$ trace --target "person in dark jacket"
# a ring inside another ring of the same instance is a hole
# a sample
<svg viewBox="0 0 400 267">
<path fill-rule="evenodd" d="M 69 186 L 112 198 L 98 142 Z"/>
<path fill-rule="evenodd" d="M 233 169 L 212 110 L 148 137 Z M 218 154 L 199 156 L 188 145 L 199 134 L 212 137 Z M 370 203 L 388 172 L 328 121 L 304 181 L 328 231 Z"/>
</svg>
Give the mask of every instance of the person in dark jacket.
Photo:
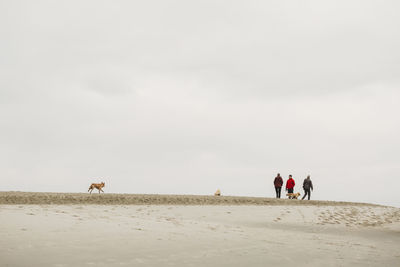
<svg viewBox="0 0 400 267">
<path fill-rule="evenodd" d="M 293 193 L 295 184 L 294 178 L 293 180 L 292 175 L 289 175 L 289 179 L 287 180 L 286 187 L 286 191 L 288 191 L 288 193 Z"/>
<path fill-rule="evenodd" d="M 280 198 L 281 196 L 281 189 L 283 184 L 283 180 L 279 173 L 278 173 L 276 178 L 274 179 L 274 183 L 276 194 L 276 198 Z"/>
<path fill-rule="evenodd" d="M 312 182 L 310 178 L 310 176 L 309 174 L 305 180 L 304 179 L 303 186 L 304 192 L 305 192 L 303 197 L 302 200 L 307 196 L 308 196 L 308 200 L 310 200 L 311 190 L 313 190 L 313 186 Z"/>
</svg>

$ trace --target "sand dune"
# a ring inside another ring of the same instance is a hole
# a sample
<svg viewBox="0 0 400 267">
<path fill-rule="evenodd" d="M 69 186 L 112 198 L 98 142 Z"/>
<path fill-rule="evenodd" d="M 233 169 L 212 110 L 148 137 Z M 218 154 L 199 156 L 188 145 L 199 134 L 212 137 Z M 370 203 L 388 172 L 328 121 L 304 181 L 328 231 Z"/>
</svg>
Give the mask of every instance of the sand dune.
<svg viewBox="0 0 400 267">
<path fill-rule="evenodd" d="M 330 201 L 303 201 L 284 199 L 253 197 L 221 196 L 181 195 L 162 195 L 140 194 L 103 194 L 94 193 L 90 194 L 86 193 L 71 193 L 17 192 L 0 192 L 0 204 L 89 204 L 112 205 L 189 205 L 322 205 L 341 206 L 345 205 L 368 206 L 374 206 L 373 204 L 363 203 L 340 202 Z"/>
<path fill-rule="evenodd" d="M 280 200 L 257 198 L 216 197 L 194 196 L 119 195 L 106 194 L 102 195 L 30 193 L 2 192 L 0 198 L 0 266 L 274 266 L 400 266 L 400 209 L 396 208 L 365 204 L 312 201 Z"/>
</svg>

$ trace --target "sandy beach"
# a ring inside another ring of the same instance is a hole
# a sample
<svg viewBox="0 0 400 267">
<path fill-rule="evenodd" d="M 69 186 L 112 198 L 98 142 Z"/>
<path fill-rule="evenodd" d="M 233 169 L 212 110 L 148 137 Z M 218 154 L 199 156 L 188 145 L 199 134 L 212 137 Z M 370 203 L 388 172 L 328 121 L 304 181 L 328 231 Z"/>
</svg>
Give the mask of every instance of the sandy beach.
<svg viewBox="0 0 400 267">
<path fill-rule="evenodd" d="M 400 266 L 400 208 L 354 203 L 318 201 L 282 200 L 258 198 L 191 196 L 92 194 L 0 192 L 0 266 L 212 266 Z"/>
</svg>

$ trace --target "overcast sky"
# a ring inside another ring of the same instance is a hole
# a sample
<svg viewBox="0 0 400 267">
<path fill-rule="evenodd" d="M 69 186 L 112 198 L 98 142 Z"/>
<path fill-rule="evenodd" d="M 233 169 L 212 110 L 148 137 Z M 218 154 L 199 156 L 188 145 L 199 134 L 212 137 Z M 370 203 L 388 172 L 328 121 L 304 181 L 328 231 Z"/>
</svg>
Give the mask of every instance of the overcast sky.
<svg viewBox="0 0 400 267">
<path fill-rule="evenodd" d="M 134 193 L 211 194 L 219 187 L 223 195 L 274 196 L 273 179 L 278 171 L 286 179 L 292 173 L 297 184 L 295 191 L 302 192 L 301 183 L 309 173 L 315 186 L 312 199 L 370 202 L 400 206 L 400 28 L 400 1 L 261 1 L 163 1 L 11 1 L 0 1 L 0 191 L 32 191 L 85 192 L 91 182 L 106 181 L 106 192 Z"/>
</svg>

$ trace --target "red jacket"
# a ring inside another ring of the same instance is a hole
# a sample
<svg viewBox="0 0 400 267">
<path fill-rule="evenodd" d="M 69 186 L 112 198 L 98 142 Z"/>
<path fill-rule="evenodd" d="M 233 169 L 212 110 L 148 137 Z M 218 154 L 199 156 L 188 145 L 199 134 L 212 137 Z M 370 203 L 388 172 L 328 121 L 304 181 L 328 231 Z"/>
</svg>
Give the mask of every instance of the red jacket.
<svg viewBox="0 0 400 267">
<path fill-rule="evenodd" d="M 291 178 L 290 177 L 287 181 L 286 185 L 286 189 L 293 189 L 295 185 L 295 181 Z"/>
</svg>

